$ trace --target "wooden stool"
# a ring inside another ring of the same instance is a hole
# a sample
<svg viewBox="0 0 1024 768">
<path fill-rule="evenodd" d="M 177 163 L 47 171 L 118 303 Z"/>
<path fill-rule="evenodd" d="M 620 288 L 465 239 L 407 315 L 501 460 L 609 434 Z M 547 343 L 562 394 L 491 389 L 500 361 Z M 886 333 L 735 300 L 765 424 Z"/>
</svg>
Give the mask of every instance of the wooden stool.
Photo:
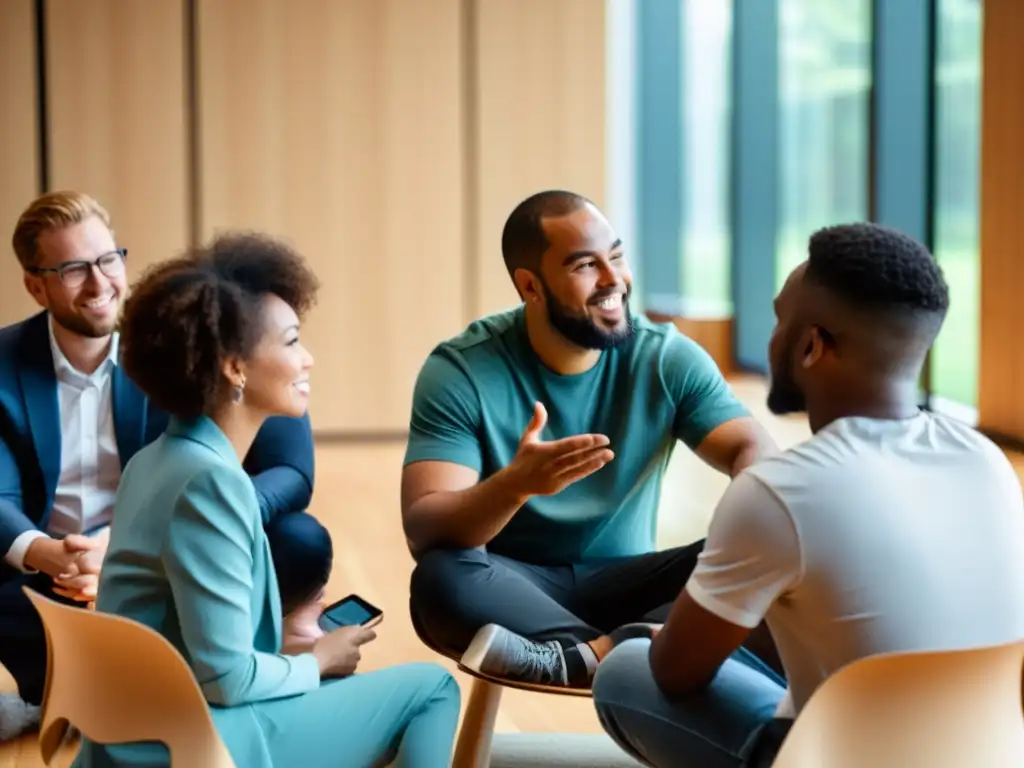
<svg viewBox="0 0 1024 768">
<path fill-rule="evenodd" d="M 460 657 L 448 653 L 431 642 L 419 624 L 410 601 L 410 615 L 413 627 L 421 642 L 436 653 L 456 661 L 458 669 L 474 679 L 454 751 L 452 768 L 489 768 L 496 718 L 501 699 L 502 689 L 506 687 L 535 692 L 562 695 L 591 697 L 591 690 L 526 683 L 488 676 L 463 666 Z"/>
<path fill-rule="evenodd" d="M 458 669 L 474 678 L 472 688 L 454 752 L 453 768 L 487 768 L 490 760 L 496 717 L 504 687 L 549 694 L 590 697 L 591 690 L 525 683 L 488 676 L 467 668 L 458 662 Z"/>
</svg>

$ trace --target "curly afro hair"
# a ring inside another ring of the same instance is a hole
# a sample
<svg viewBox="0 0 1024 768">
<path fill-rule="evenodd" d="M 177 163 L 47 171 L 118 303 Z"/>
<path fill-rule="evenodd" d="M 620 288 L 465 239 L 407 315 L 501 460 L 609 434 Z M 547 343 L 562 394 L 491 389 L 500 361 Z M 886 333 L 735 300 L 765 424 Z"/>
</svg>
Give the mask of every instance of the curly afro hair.
<svg viewBox="0 0 1024 768">
<path fill-rule="evenodd" d="M 272 293 L 291 306 L 301 319 L 315 303 L 319 283 L 301 256 L 284 243 L 252 232 L 220 235 L 207 246 L 150 267 L 133 286 L 125 305 L 120 329 L 121 363 L 127 374 L 160 410 L 187 420 L 212 412 L 223 396 L 222 362 L 229 355 L 249 359 L 263 333 L 262 300 Z"/>
<path fill-rule="evenodd" d="M 934 257 L 925 246 L 913 238 L 896 230 L 873 223 L 853 223 L 823 228 L 812 235 L 809 245 L 809 255 L 805 277 L 846 302 L 853 308 L 881 312 L 918 313 L 943 317 L 949 308 L 948 287 L 941 270 Z"/>
</svg>

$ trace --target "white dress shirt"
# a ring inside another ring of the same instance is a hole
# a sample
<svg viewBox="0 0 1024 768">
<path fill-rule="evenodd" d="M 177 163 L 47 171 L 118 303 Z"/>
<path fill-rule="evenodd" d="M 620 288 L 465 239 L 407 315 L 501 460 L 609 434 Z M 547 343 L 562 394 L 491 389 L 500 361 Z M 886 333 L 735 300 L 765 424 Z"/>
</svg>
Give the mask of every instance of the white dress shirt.
<svg viewBox="0 0 1024 768">
<path fill-rule="evenodd" d="M 112 375 L 117 359 L 118 334 L 113 335 L 108 355 L 92 374 L 87 375 L 73 368 L 56 343 L 51 317 L 49 323 L 51 349 L 57 381 L 61 432 L 61 450 L 60 473 L 46 532 L 31 529 L 17 537 L 4 558 L 10 565 L 24 572 L 32 572 L 24 566 L 24 556 L 32 541 L 48 534 L 56 539 L 72 533 L 88 533 L 109 524 L 112 518 L 116 493 L 121 473 L 121 464 L 116 439 L 112 403 Z"/>
</svg>

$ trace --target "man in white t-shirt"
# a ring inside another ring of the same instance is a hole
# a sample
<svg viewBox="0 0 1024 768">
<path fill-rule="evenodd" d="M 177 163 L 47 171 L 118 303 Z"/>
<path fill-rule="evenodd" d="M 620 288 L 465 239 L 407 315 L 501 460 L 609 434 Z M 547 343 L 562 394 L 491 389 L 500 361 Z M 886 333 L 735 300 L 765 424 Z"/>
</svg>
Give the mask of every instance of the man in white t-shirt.
<svg viewBox="0 0 1024 768">
<path fill-rule="evenodd" d="M 789 726 L 818 686 L 841 667 L 869 655 L 898 651 L 965 648 L 1024 639 L 1024 504 L 1019 480 L 1002 452 L 974 429 L 918 409 L 918 383 L 925 358 L 948 309 L 948 289 L 932 255 L 912 238 L 873 224 L 855 224 L 824 229 L 810 239 L 809 258 L 792 273 L 776 302 L 777 324 L 769 347 L 772 381 L 768 404 L 774 413 L 806 411 L 814 436 L 804 444 L 750 467 L 730 484 L 714 514 L 704 551 L 664 626 L 650 639 L 630 639 L 617 646 L 599 666 L 592 690 L 603 726 L 623 748 L 649 765 L 708 768 L 769 765 Z M 785 668 L 788 690 L 736 652 L 750 631 L 764 619 L 771 630 Z"/>
</svg>

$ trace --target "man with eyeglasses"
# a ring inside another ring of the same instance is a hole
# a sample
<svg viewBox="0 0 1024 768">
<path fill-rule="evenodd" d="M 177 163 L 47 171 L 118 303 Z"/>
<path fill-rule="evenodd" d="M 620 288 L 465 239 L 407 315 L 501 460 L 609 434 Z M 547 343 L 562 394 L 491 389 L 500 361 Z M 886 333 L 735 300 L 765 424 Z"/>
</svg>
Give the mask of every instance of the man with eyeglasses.
<svg viewBox="0 0 1024 768">
<path fill-rule="evenodd" d="M 119 367 L 117 325 L 121 303 L 127 293 L 127 250 L 117 244 L 107 211 L 94 199 L 77 192 L 52 192 L 32 202 L 18 220 L 11 243 L 24 273 L 24 286 L 44 311 L 0 331 L 0 660 L 17 682 L 20 695 L 0 694 L 0 743 L 37 726 L 46 673 L 46 637 L 39 618 L 23 590 L 24 585 L 61 601 L 85 607 L 94 599 L 122 469 L 135 452 L 165 431 L 167 416 L 154 407 Z M 305 511 L 312 496 L 314 460 L 309 416 L 299 419 L 273 417 L 265 423 L 244 462 L 259 498 L 284 603 L 303 585 L 331 570 L 332 550 L 329 533 Z M 284 622 L 285 646 L 294 649 L 320 632 L 305 605 Z"/>
</svg>

